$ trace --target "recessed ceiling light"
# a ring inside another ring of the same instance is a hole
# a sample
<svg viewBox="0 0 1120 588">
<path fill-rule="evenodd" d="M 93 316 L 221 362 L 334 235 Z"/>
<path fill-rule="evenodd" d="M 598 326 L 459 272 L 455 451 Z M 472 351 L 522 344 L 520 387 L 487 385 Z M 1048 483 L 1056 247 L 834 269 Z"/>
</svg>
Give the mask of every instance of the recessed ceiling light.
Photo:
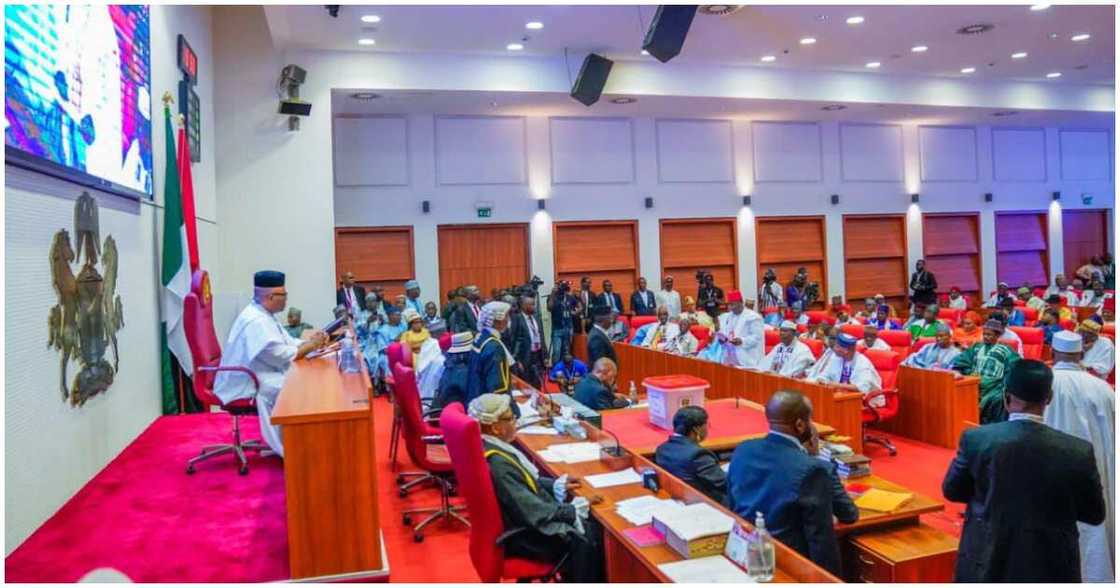
<svg viewBox="0 0 1120 588">
<path fill-rule="evenodd" d="M 642 51 L 641 49 L 641 55 L 646 56 L 650 55 L 648 51 L 643 49 Z"/>
<path fill-rule="evenodd" d="M 543 23 L 538 21 L 531 21 L 526 23 L 525 28 L 532 30 L 538 30 L 543 29 Z"/>
<path fill-rule="evenodd" d="M 360 20 L 365 23 L 378 23 L 381 21 L 381 17 L 373 14 L 365 15 L 360 17 Z"/>
<path fill-rule="evenodd" d="M 1048 38 L 1051 40 L 1057 40 L 1059 36 L 1056 32 L 1052 32 L 1048 34 Z"/>
<path fill-rule="evenodd" d="M 967 67 L 961 69 L 960 72 L 966 74 L 970 74 L 975 72 L 976 71 L 975 67 Z"/>
<path fill-rule="evenodd" d="M 865 64 L 865 67 L 868 68 L 875 69 L 880 67 L 882 63 L 875 61 L 873 62 L 869 62 Z"/>
<path fill-rule="evenodd" d="M 1030 11 L 1042 11 L 1047 9 L 1052 6 L 1049 4 L 1037 4 L 1030 6 Z"/>
<path fill-rule="evenodd" d="M 370 46 L 375 45 L 375 40 L 371 38 L 362 38 L 358 40 L 358 44 L 361 45 L 366 46 Z"/>
<path fill-rule="evenodd" d="M 357 100 L 367 101 L 381 98 L 381 95 L 376 93 L 370 92 L 356 92 L 351 94 L 350 93 L 350 97 Z"/>
<path fill-rule="evenodd" d="M 911 48 L 911 52 L 918 53 L 926 52 L 928 49 L 928 47 L 924 45 L 917 45 Z"/>
<path fill-rule="evenodd" d="M 525 47 L 520 43 L 511 43 L 506 45 L 506 49 L 510 51 L 520 51 Z"/>
<path fill-rule="evenodd" d="M 763 62 L 772 62 L 776 60 L 776 56 L 772 55 L 766 55 L 762 57 L 759 59 Z"/>
<path fill-rule="evenodd" d="M 811 45 L 816 43 L 816 39 L 812 37 L 806 37 L 800 39 L 799 43 L 803 45 Z"/>
<path fill-rule="evenodd" d="M 1046 74 L 1047 79 L 1048 78 L 1057 78 L 1062 76 L 1061 72 L 1051 72 Z"/>
<path fill-rule="evenodd" d="M 1029 53 L 1025 52 L 1016 52 L 1011 55 L 1012 60 L 1013 59 L 1022 59 L 1027 57 Z"/>
<path fill-rule="evenodd" d="M 863 23 L 865 19 L 861 16 L 853 16 L 846 19 L 846 23 L 850 25 L 855 25 Z"/>
<path fill-rule="evenodd" d="M 1070 41 L 1078 42 L 1087 40 L 1091 38 L 1091 35 L 1087 33 L 1080 33 L 1072 36 Z"/>
<path fill-rule="evenodd" d="M 832 104 L 821 107 L 821 110 L 828 111 L 836 111 L 846 109 L 846 105 L 838 104 Z"/>
<path fill-rule="evenodd" d="M 614 98 L 609 101 L 614 104 L 618 104 L 622 105 L 635 103 L 638 99 L 631 97 L 617 97 L 619 98 Z"/>
</svg>

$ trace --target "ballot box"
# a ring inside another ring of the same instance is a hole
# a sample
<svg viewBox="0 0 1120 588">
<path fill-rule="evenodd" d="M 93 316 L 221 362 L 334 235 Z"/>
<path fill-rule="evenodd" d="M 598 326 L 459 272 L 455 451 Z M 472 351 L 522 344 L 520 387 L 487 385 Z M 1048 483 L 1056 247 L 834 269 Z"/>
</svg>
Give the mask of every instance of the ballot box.
<svg viewBox="0 0 1120 588">
<path fill-rule="evenodd" d="M 673 429 L 672 422 L 677 410 L 684 406 L 692 405 L 701 407 L 704 405 L 705 391 L 710 385 L 708 381 L 695 376 L 684 374 L 655 376 L 645 378 L 642 383 L 646 390 L 650 421 L 653 425 L 669 431 Z"/>
</svg>

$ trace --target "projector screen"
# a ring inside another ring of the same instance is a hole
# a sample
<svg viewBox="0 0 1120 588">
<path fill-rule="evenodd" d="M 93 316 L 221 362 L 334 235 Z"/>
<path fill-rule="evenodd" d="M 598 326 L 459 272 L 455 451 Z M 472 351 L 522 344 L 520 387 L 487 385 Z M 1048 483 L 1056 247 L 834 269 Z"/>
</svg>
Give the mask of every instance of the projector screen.
<svg viewBox="0 0 1120 588">
<path fill-rule="evenodd" d="M 153 192 L 151 132 L 152 123 L 149 36 L 149 7 L 141 5 L 84 6 L 79 5 L 5 5 L 5 161 L 86 185 L 133 197 L 151 198 Z"/>
</svg>

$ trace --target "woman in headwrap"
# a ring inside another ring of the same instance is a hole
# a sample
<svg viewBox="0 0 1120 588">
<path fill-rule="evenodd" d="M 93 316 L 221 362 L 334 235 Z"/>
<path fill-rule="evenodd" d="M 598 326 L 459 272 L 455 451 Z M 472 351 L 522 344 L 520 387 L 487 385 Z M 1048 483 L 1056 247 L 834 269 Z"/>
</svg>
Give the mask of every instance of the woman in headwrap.
<svg viewBox="0 0 1120 588">
<path fill-rule="evenodd" d="M 979 326 L 980 320 L 979 314 L 974 311 L 968 311 L 963 317 L 960 326 L 953 330 L 953 339 L 956 344 L 963 348 L 967 348 L 981 340 L 983 335 L 982 330 Z"/>
<path fill-rule="evenodd" d="M 421 398 L 426 400 L 434 398 L 437 391 L 444 364 L 444 358 L 438 343 L 435 339 L 431 337 L 425 325 L 425 321 L 415 309 L 409 308 L 403 312 L 403 318 L 409 329 L 401 334 L 400 341 L 412 354 L 412 364 Z"/>
<path fill-rule="evenodd" d="M 708 329 L 711 334 L 714 334 L 716 329 L 715 324 L 711 316 L 705 312 L 697 312 L 694 298 L 690 296 L 685 296 L 682 307 L 682 311 L 680 317 L 688 319 L 691 324 L 703 326 Z"/>
<path fill-rule="evenodd" d="M 499 300 L 485 304 L 480 311 L 478 322 L 479 331 L 474 340 L 468 374 L 467 402 L 487 393 L 509 395 L 511 391 L 510 367 L 513 362 L 513 357 L 502 340 L 501 336 L 508 326 L 510 305 Z M 511 403 L 512 409 L 518 416 L 520 412 L 516 403 Z"/>
<path fill-rule="evenodd" d="M 513 443 L 516 437 L 516 415 L 509 395 L 485 393 L 469 402 L 469 415 L 480 423 L 484 453 L 501 513 L 504 530 L 499 542 L 507 557 L 516 557 L 552 563 L 567 555 L 559 570 L 562 580 L 572 582 L 601 582 L 604 578 L 601 542 L 601 530 L 590 516 L 590 502 L 586 497 L 575 496 L 568 502 L 569 495 L 581 484 L 565 475 L 558 478 L 546 477 Z"/>
</svg>

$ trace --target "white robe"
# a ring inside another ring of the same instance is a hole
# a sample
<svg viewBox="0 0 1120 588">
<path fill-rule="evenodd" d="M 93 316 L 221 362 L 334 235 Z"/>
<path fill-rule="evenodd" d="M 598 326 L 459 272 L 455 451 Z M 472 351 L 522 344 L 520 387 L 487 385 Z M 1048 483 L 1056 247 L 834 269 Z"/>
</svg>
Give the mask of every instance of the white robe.
<svg viewBox="0 0 1120 588">
<path fill-rule="evenodd" d="M 1100 335 L 1092 347 L 1085 351 L 1081 364 L 1085 368 L 1093 370 L 1094 374 L 1105 380 L 1115 367 L 1115 351 L 1114 344 L 1110 340 Z"/>
<path fill-rule="evenodd" d="M 791 346 L 786 346 L 780 343 L 772 348 L 759 368 L 765 371 L 776 373 L 781 376 L 801 379 L 816 361 L 809 346 L 795 338 Z"/>
<path fill-rule="evenodd" d="M 676 339 L 680 332 L 680 326 L 676 323 L 668 322 L 664 325 L 655 322 L 650 328 L 645 331 L 644 336 L 640 342 L 640 346 L 648 348 L 652 347 L 653 341 L 660 329 L 660 334 L 658 338 L 657 350 L 664 350 L 669 343 Z"/>
<path fill-rule="evenodd" d="M 729 312 L 720 315 L 718 333 L 726 337 L 725 343 L 727 350 L 724 359 L 724 364 L 747 368 L 757 368 L 761 363 L 764 357 L 764 323 L 760 314 L 745 307 L 739 315 Z M 735 338 L 741 339 L 740 345 L 735 346 L 729 341 Z"/>
<path fill-rule="evenodd" d="M 966 300 L 963 295 L 955 299 L 949 297 L 947 307 L 951 309 L 967 310 L 967 304 Z"/>
<path fill-rule="evenodd" d="M 679 317 L 682 307 L 680 293 L 676 290 L 669 291 L 663 290 L 659 290 L 655 295 L 655 301 L 658 306 L 665 306 L 669 313 L 671 320 Z"/>
<path fill-rule="evenodd" d="M 1092 444 L 1104 493 L 1107 515 L 1104 523 L 1093 526 L 1078 522 L 1082 577 L 1082 582 L 1112 582 L 1114 578 L 1115 544 L 1115 516 L 1113 499 L 1115 487 L 1115 396 L 1110 386 L 1073 363 L 1059 362 L 1053 366 L 1053 399 L 1044 412 L 1044 422 L 1055 429 L 1082 439 Z"/>
<path fill-rule="evenodd" d="M 869 349 L 884 351 L 892 351 L 890 345 L 880 338 L 877 337 Z M 861 338 L 857 343 L 857 351 L 863 351 L 867 349 L 866 340 Z"/>
<path fill-rule="evenodd" d="M 881 379 L 870 360 L 858 351 L 853 354 L 851 371 L 848 383 L 854 386 L 865 395 L 873 391 L 880 390 L 882 385 Z M 809 370 L 808 379 L 820 382 L 839 383 L 840 381 L 845 362 L 839 355 L 832 353 L 822 355 L 821 359 Z M 885 405 L 885 399 L 880 397 L 871 401 L 871 405 L 877 407 Z"/>
<path fill-rule="evenodd" d="M 414 367 L 420 396 L 422 400 L 430 400 L 435 397 L 444 368 L 445 359 L 437 339 L 429 338 L 423 343 L 416 363 Z"/>
<path fill-rule="evenodd" d="M 279 427 L 271 424 L 271 414 L 291 363 L 296 357 L 301 340 L 292 337 L 285 331 L 276 317 L 254 301 L 239 314 L 232 327 L 222 355 L 221 366 L 244 366 L 253 371 L 261 386 L 257 391 L 248 375 L 235 372 L 219 372 L 215 378 L 214 393 L 224 404 L 239 399 L 256 397 L 262 436 L 271 449 L 283 457 L 283 448 Z"/>
</svg>

